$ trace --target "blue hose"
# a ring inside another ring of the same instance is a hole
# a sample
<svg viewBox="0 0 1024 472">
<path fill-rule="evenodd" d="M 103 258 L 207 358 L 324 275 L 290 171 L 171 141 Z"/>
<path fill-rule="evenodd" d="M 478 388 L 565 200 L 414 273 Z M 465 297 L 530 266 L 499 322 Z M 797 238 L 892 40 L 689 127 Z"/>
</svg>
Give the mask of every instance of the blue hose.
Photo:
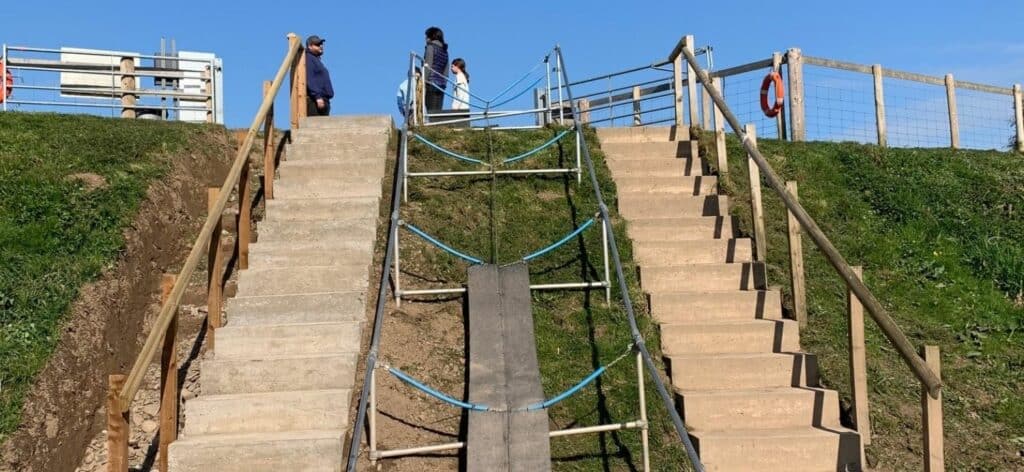
<svg viewBox="0 0 1024 472">
<path fill-rule="evenodd" d="M 531 75 L 540 65 L 545 63 L 545 60 L 536 65 L 519 79 L 515 81 L 494 97 L 489 100 L 485 100 L 485 102 L 489 103 L 494 101 L 500 98 L 505 94 L 516 86 Z"/>
<path fill-rule="evenodd" d="M 398 369 L 393 367 L 388 367 L 388 371 L 393 375 L 409 385 L 439 400 L 461 408 L 477 411 L 491 411 L 489 406 L 459 401 L 425 385 Z"/>
<path fill-rule="evenodd" d="M 570 132 L 574 130 L 574 127 L 563 131 L 550 140 L 539 147 L 525 153 L 512 157 L 503 160 L 502 163 L 508 163 L 520 160 L 530 156 L 554 144 Z"/>
<path fill-rule="evenodd" d="M 450 254 L 463 259 L 473 264 L 483 264 L 483 261 L 479 259 L 460 252 L 446 245 L 435 238 L 429 235 L 413 225 L 406 223 L 402 224 L 415 234 Z"/>
<path fill-rule="evenodd" d="M 522 409 L 526 411 L 534 411 L 548 408 L 562 401 L 580 390 L 592 382 L 607 370 L 607 366 L 601 366 L 596 370 L 573 387 L 554 397 L 545 401 L 536 403 L 529 405 Z"/>
<path fill-rule="evenodd" d="M 557 242 L 545 248 L 523 257 L 522 261 L 529 261 L 545 254 L 561 246 L 594 224 L 597 218 L 592 218 L 580 226 L 580 227 Z"/>
<path fill-rule="evenodd" d="M 442 153 L 459 160 L 482 165 L 488 165 L 487 163 L 477 159 L 462 155 L 446 149 L 424 138 L 418 134 L 412 134 L 413 137 L 430 147 Z"/>
</svg>

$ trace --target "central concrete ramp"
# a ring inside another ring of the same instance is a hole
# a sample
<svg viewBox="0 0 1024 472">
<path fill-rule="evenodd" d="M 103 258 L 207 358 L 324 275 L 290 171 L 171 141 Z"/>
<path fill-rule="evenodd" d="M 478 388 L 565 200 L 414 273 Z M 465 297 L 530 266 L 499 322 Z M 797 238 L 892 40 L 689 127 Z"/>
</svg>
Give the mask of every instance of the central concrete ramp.
<svg viewBox="0 0 1024 472">
<path fill-rule="evenodd" d="M 525 262 L 509 266 L 483 265 L 472 266 L 468 271 L 469 331 L 469 401 L 500 410 L 511 410 L 545 401 L 540 381 L 534 334 L 528 272 Z M 546 409 L 535 411 L 469 411 L 466 446 L 466 468 L 467 472 L 514 471 L 532 472 L 551 470 L 548 419 Z"/>
</svg>

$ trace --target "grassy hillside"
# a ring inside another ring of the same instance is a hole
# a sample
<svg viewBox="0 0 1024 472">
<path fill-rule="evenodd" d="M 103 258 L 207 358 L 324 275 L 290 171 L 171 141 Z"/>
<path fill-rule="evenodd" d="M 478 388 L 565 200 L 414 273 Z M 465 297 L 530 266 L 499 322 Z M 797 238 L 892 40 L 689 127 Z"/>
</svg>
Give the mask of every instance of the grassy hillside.
<svg viewBox="0 0 1024 472">
<path fill-rule="evenodd" d="M 1021 155 L 995 152 L 879 148 L 847 143 L 790 143 L 762 140 L 758 145 L 781 177 L 799 182 L 801 202 L 851 264 L 864 266 L 867 284 L 915 344 L 938 344 L 942 350 L 947 466 L 949 470 L 995 471 L 1024 470 L 1024 210 L 1024 168 Z M 867 328 L 870 408 L 875 440 L 867 451 L 868 461 L 882 470 L 921 470 L 919 384 L 870 320 Z M 849 399 L 845 287 L 806 236 L 804 241 L 810 326 L 801 333 L 803 349 L 819 354 L 824 382 Z M 781 284 L 789 295 L 789 273 L 785 214 L 775 192 L 764 188 L 768 233 L 769 284 Z M 744 154 L 738 142 L 730 139 L 728 153 L 732 179 L 726 186 L 745 231 L 750 234 L 749 190 Z M 714 155 L 713 141 L 707 135 L 703 147 L 709 157 Z"/>
<path fill-rule="evenodd" d="M 116 259 L 122 246 L 122 231 L 130 222 L 151 181 L 160 177 L 171 167 L 167 154 L 183 147 L 200 126 L 47 114 L 2 113 L 0 121 L 0 293 L 0 441 L 18 425 L 24 395 L 59 340 L 62 321 L 82 285 L 93 280 Z"/>
<path fill-rule="evenodd" d="M 586 175 L 581 186 L 574 176 L 535 176 L 523 177 L 500 176 L 492 183 L 490 176 L 414 179 L 401 218 L 466 253 L 489 261 L 494 253 L 499 264 L 511 263 L 558 240 L 593 217 L 599 211 Z M 619 302 L 606 307 L 603 289 L 588 291 L 533 291 L 533 309 L 542 382 L 548 398 L 567 389 L 598 367 L 618 357 L 630 343 L 630 332 Z M 638 418 L 636 373 L 632 356 L 613 367 L 594 384 L 549 411 L 555 427 L 564 428 L 630 421 Z M 635 431 L 556 438 L 551 443 L 555 470 L 636 470 L 642 467 L 639 433 Z M 529 264 L 531 284 L 603 280 L 603 269 L 600 226 L 595 224 L 580 237 Z M 554 136 L 559 130 L 505 131 L 460 131 L 431 129 L 423 132 L 431 140 L 463 154 L 494 162 L 530 150 Z M 403 288 L 451 287 L 465 283 L 466 264 L 404 232 L 402 239 Z M 652 423 L 651 440 L 655 470 L 679 470 L 686 460 L 664 408 L 648 381 L 648 404 Z M 410 153 L 410 171 L 479 170 L 480 166 L 460 163 L 414 141 Z M 558 145 L 507 168 L 538 168 L 575 166 L 574 141 L 571 135 Z M 630 259 L 631 252 L 622 221 L 614 221 L 634 300 L 642 314 L 644 308 Z M 587 136 L 598 165 L 598 177 L 608 202 L 614 202 L 615 190 L 592 133 Z M 658 352 L 656 329 L 641 318 L 642 327 L 652 352 Z M 457 358 L 429 360 L 462 365 L 461 350 Z M 402 365 L 415 373 L 424 373 L 421 365 Z M 447 391 L 458 391 L 454 384 L 440 386 Z"/>
</svg>

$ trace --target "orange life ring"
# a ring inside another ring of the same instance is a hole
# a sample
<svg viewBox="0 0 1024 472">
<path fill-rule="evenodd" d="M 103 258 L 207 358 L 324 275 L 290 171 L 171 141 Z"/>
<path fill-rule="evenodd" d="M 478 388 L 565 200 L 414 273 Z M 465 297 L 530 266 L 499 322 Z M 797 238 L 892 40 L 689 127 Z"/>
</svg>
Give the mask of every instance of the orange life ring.
<svg viewBox="0 0 1024 472">
<path fill-rule="evenodd" d="M 760 103 L 763 113 L 768 117 L 775 117 L 780 113 L 784 105 L 784 87 L 781 75 L 778 72 L 772 71 L 764 79 L 760 91 Z M 773 106 L 769 107 L 768 100 L 768 92 L 773 83 L 775 87 L 775 102 Z"/>
<path fill-rule="evenodd" d="M 4 93 L 0 94 L 0 103 L 4 102 L 8 98 L 12 95 L 14 83 L 13 75 L 9 69 L 5 71 L 5 88 Z"/>
</svg>

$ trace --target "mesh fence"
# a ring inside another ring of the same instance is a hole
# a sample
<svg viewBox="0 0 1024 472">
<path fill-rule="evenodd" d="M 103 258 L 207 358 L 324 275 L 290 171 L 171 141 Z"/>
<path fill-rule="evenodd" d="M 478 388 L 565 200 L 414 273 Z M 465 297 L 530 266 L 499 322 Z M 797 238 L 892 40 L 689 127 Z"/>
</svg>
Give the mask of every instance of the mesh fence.
<svg viewBox="0 0 1024 472">
<path fill-rule="evenodd" d="M 888 145 L 895 147 L 949 147 L 951 143 L 948 108 L 945 87 L 898 79 L 884 78 L 883 83 L 887 127 Z M 864 75 L 869 81 L 871 76 Z"/>
<path fill-rule="evenodd" d="M 776 118 L 767 117 L 763 112 L 760 106 L 760 91 L 762 82 L 766 74 L 770 73 L 770 68 L 734 75 L 722 78 L 722 92 L 728 106 L 737 117 L 741 124 L 754 124 L 758 138 L 776 139 L 780 137 Z M 784 82 L 786 84 L 787 76 L 783 67 L 782 73 Z M 732 131 L 726 123 L 725 128 L 727 133 Z M 774 99 L 774 89 L 771 93 Z"/>
<path fill-rule="evenodd" d="M 1004 150 L 1013 145 L 1015 133 L 1015 122 L 1013 100 L 1011 95 L 1005 95 L 960 89 L 957 93 L 957 101 L 961 146 L 965 148 L 982 149 L 995 149 Z"/>
<path fill-rule="evenodd" d="M 875 114 L 873 80 L 872 76 L 852 72 L 816 67 L 804 67 L 805 118 L 806 136 L 808 141 L 852 141 L 862 143 L 870 143 L 877 142 L 877 131 Z"/>
</svg>

